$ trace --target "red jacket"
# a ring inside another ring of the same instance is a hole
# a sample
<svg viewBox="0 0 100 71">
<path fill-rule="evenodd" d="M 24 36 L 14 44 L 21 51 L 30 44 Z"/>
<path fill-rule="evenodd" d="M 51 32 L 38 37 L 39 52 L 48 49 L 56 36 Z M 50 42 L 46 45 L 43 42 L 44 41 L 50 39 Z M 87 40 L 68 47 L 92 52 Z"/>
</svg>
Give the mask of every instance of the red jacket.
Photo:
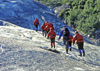
<svg viewBox="0 0 100 71">
<path fill-rule="evenodd" d="M 73 39 L 73 37 L 70 33 L 70 37 L 69 41 L 72 41 Z"/>
<path fill-rule="evenodd" d="M 43 26 L 42 24 L 41 28 L 43 31 L 45 27 L 46 27 L 47 23 L 43 23 Z"/>
<path fill-rule="evenodd" d="M 73 38 L 73 42 L 76 41 L 78 41 L 76 43 L 80 42 L 84 42 L 83 38 L 80 34 L 76 34 L 75 38 Z"/>
<path fill-rule="evenodd" d="M 55 38 L 56 37 L 56 33 L 53 31 L 53 27 L 49 32 L 47 36 L 47 37 L 51 38 Z"/>
<path fill-rule="evenodd" d="M 46 27 L 45 26 L 44 30 L 50 31 L 50 28 L 51 26 L 54 30 L 54 25 L 53 27 L 52 23 L 48 23 Z"/>
<path fill-rule="evenodd" d="M 37 18 L 36 18 L 34 22 L 32 23 L 35 25 L 39 25 L 39 22 Z"/>
</svg>

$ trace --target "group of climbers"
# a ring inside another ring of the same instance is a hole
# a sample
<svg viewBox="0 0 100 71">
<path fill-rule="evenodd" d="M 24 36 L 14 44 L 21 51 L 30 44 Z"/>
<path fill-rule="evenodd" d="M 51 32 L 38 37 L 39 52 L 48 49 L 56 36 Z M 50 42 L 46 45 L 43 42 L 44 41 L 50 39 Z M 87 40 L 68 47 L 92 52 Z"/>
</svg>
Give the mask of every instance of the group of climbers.
<svg viewBox="0 0 100 71">
<path fill-rule="evenodd" d="M 78 31 L 75 31 L 75 37 L 73 37 L 70 33 L 70 32 L 66 26 L 63 26 L 63 28 L 60 32 L 60 34 L 58 39 L 59 41 L 62 35 L 63 37 L 63 44 L 64 44 L 66 49 L 66 53 L 68 53 L 69 48 L 71 52 L 72 48 L 72 42 L 74 46 L 75 41 L 78 46 L 79 54 L 80 52 L 79 56 L 82 56 L 82 53 L 83 51 L 83 56 L 85 56 L 85 51 L 83 45 L 84 47 L 84 40 L 82 36 L 83 35 L 80 35 Z M 56 33 L 54 31 L 54 27 L 52 23 L 51 22 L 49 23 L 46 21 L 45 23 L 44 21 L 41 27 L 42 31 L 42 35 L 46 37 L 47 37 L 47 40 L 49 38 L 51 42 L 51 48 L 54 47 L 55 49 L 55 41 Z M 37 32 L 38 30 L 39 21 L 38 20 L 37 17 L 33 23 L 35 25 L 36 29 Z M 82 51 L 82 52 L 81 52 L 81 51 Z"/>
<path fill-rule="evenodd" d="M 70 32 L 66 26 L 64 26 L 60 33 L 58 40 L 60 39 L 63 34 L 63 44 L 64 44 L 66 49 L 66 53 L 68 53 L 68 49 L 70 49 L 71 52 L 72 48 L 72 42 L 74 46 L 74 44 L 76 40 L 76 44 L 78 45 L 79 54 L 80 52 L 79 56 L 82 56 L 82 53 L 83 51 L 83 56 L 85 56 L 85 51 L 83 45 L 84 47 L 84 40 L 82 36 L 83 35 L 80 35 L 78 31 L 75 31 L 75 37 L 73 37 L 70 33 Z M 82 51 L 82 52 L 81 52 L 81 51 Z"/>
<path fill-rule="evenodd" d="M 45 21 L 41 27 L 42 31 L 42 34 L 46 37 L 48 32 L 50 31 L 50 28 L 54 29 L 54 27 L 52 23 L 50 22 L 49 24 L 46 20 L 46 23 Z"/>
<path fill-rule="evenodd" d="M 50 38 L 51 44 L 51 48 L 54 47 L 55 49 L 55 41 L 56 33 L 54 31 L 54 27 L 52 23 L 50 22 L 49 24 L 46 20 L 46 23 L 45 21 L 41 27 L 43 36 L 44 36 L 46 37 L 47 35 L 47 39 Z"/>
</svg>

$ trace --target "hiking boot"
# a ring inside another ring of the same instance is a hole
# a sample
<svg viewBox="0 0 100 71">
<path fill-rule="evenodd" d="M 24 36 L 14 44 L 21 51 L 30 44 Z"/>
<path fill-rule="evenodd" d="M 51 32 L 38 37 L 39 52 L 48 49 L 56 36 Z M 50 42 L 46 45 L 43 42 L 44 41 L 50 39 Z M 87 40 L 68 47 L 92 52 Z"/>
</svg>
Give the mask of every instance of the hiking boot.
<svg viewBox="0 0 100 71">
<path fill-rule="evenodd" d="M 72 48 L 70 48 L 70 51 L 72 51 Z"/>
<path fill-rule="evenodd" d="M 37 29 L 36 32 L 38 31 Z"/>
<path fill-rule="evenodd" d="M 82 54 L 79 54 L 81 55 L 77 55 L 80 56 L 82 57 Z"/>
<path fill-rule="evenodd" d="M 68 54 L 68 49 L 66 49 L 66 53 Z"/>
<path fill-rule="evenodd" d="M 51 48 L 53 47 L 52 45 Z"/>
</svg>

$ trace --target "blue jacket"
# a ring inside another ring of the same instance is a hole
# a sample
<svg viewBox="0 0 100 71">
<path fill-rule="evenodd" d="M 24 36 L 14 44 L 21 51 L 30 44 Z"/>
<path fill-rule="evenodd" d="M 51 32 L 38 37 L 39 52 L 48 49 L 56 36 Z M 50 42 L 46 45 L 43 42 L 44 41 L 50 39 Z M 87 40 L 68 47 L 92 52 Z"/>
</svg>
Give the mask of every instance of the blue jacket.
<svg viewBox="0 0 100 71">
<path fill-rule="evenodd" d="M 64 29 L 63 28 L 60 32 L 59 36 L 59 40 L 63 34 Z M 69 33 L 69 39 L 70 37 L 70 31 Z M 69 30 L 68 29 L 68 31 L 69 31 Z"/>
</svg>

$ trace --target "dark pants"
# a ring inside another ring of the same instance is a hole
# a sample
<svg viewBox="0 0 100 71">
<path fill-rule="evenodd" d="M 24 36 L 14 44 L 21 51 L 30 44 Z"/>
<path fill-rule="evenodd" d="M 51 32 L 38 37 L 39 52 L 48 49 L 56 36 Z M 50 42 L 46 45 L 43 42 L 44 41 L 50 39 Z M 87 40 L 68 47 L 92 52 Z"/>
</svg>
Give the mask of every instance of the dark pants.
<svg viewBox="0 0 100 71">
<path fill-rule="evenodd" d="M 52 44 L 53 43 L 55 42 L 55 38 L 50 38 Z"/>
<path fill-rule="evenodd" d="M 72 44 L 72 41 L 69 41 L 69 45 L 71 48 Z"/>
<path fill-rule="evenodd" d="M 35 30 L 38 31 L 38 25 L 35 25 Z"/>
<path fill-rule="evenodd" d="M 83 47 L 83 44 L 85 43 L 81 42 L 79 42 L 77 43 L 79 51 L 81 49 L 82 51 Z"/>
<path fill-rule="evenodd" d="M 63 39 L 63 43 L 65 46 L 67 50 L 69 45 L 69 40 Z"/>
<path fill-rule="evenodd" d="M 51 48 L 54 46 L 55 49 L 55 38 L 50 38 L 51 42 Z"/>
<path fill-rule="evenodd" d="M 82 42 L 78 42 L 77 45 L 78 45 L 78 49 L 81 57 L 82 55 L 82 53 L 83 51 L 83 56 L 85 56 L 85 51 L 83 47 L 84 43 Z M 81 53 L 81 49 L 82 51 Z"/>
</svg>

